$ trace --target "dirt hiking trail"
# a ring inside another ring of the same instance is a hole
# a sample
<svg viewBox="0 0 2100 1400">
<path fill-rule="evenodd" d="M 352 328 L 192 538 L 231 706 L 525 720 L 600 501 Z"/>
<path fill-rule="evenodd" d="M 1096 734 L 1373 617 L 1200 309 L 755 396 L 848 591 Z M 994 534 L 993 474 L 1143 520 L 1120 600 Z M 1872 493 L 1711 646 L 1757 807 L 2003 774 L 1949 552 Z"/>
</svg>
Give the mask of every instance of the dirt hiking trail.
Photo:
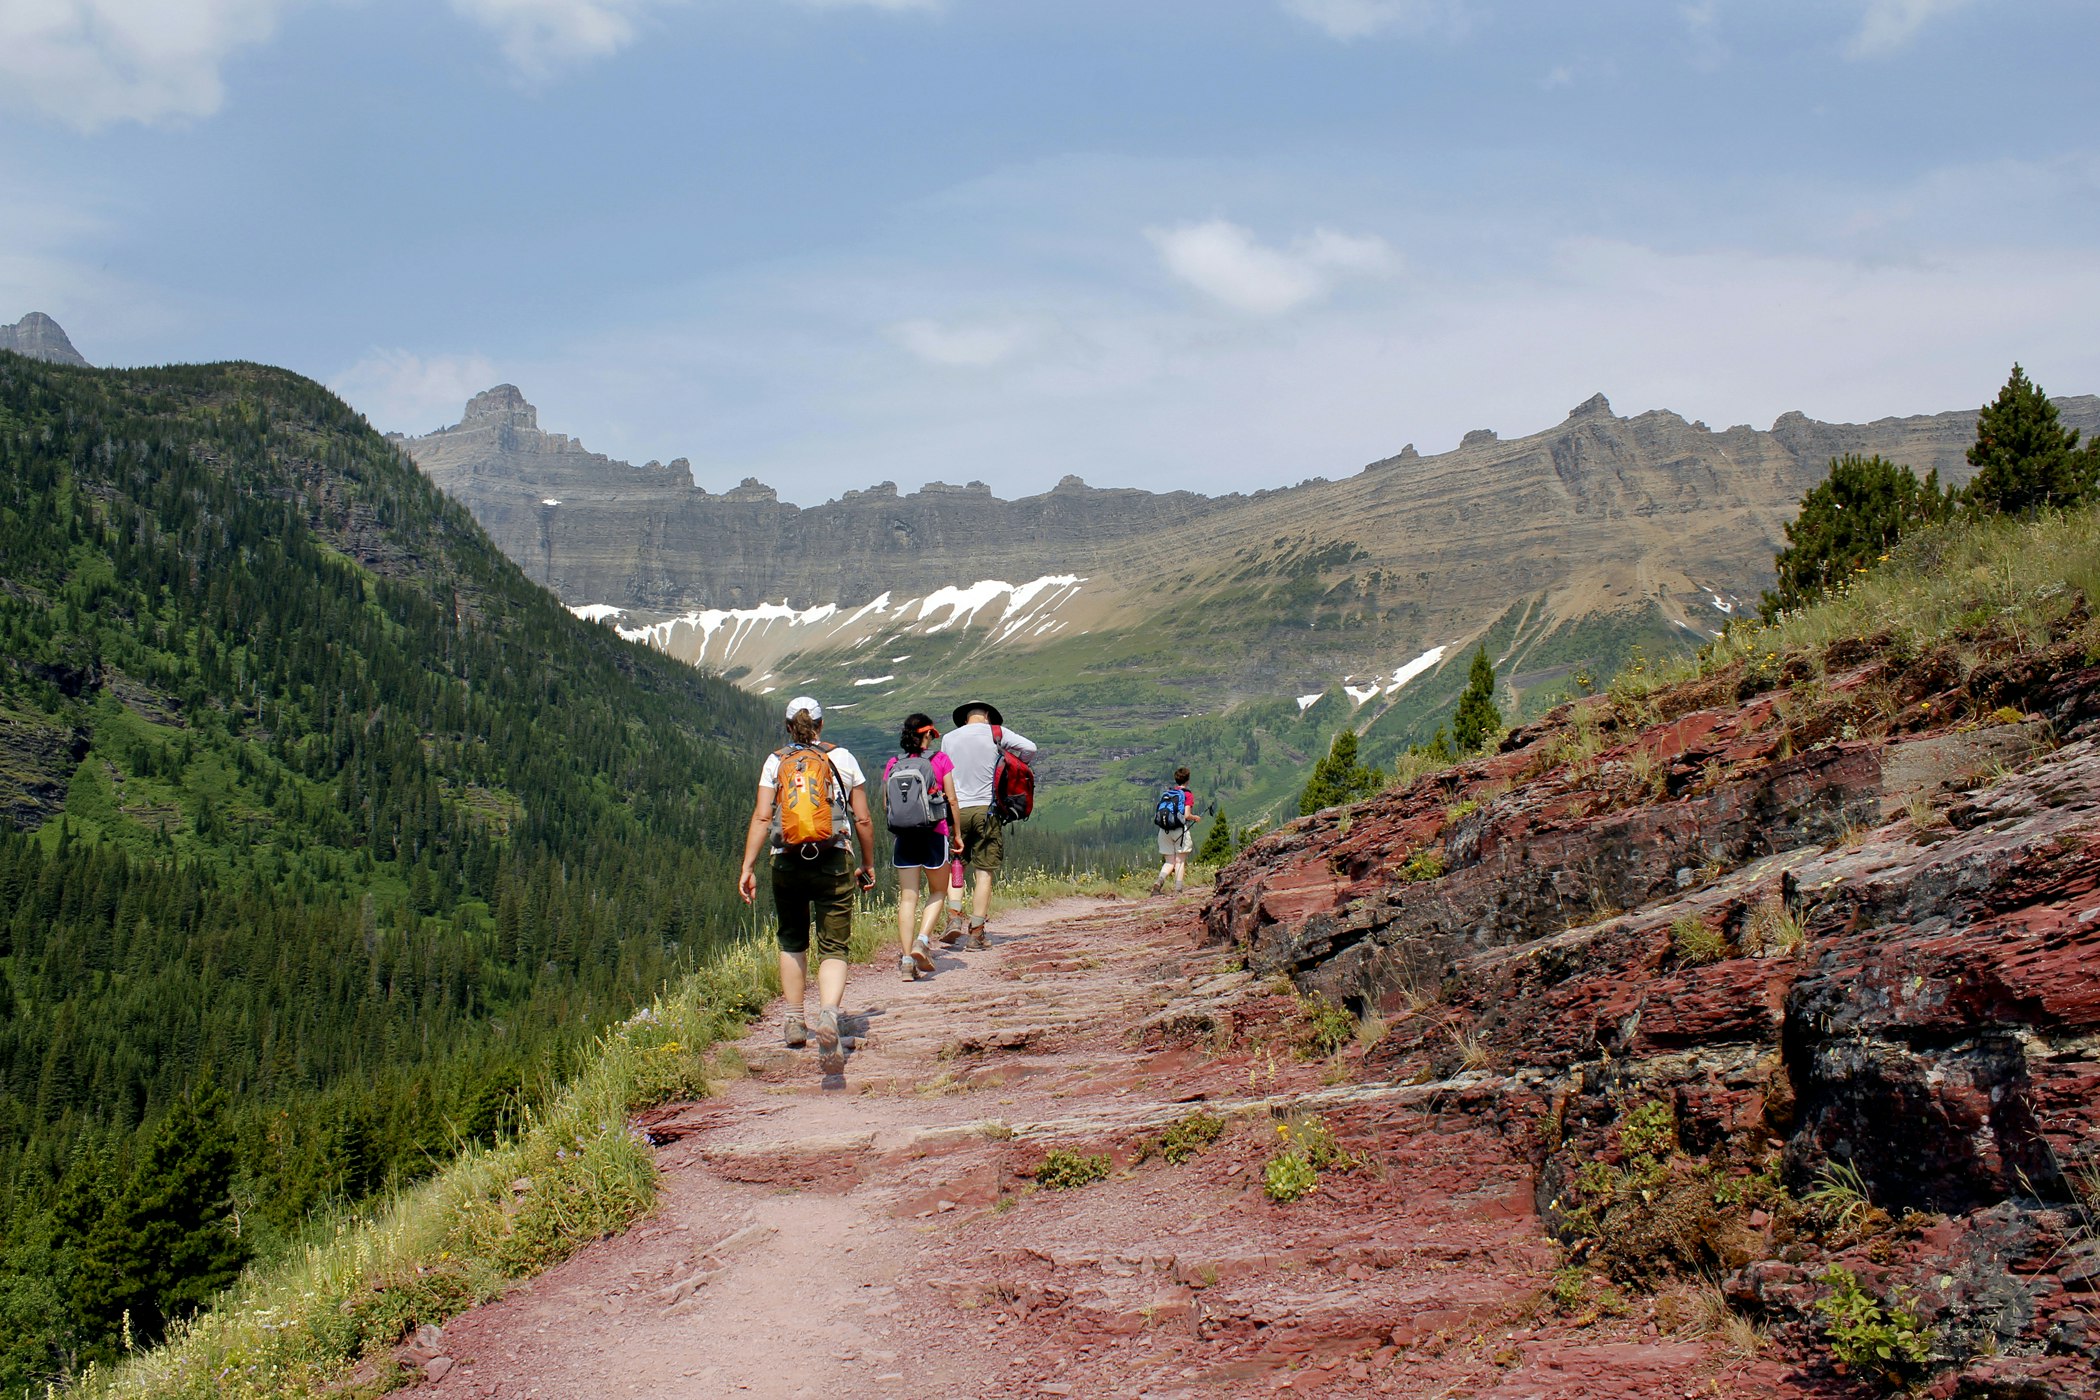
<svg viewBox="0 0 2100 1400">
<path fill-rule="evenodd" d="M 1322 1081 L 1328 1062 L 1299 1058 L 1296 1005 L 1233 969 L 1224 949 L 1200 946 L 1197 896 L 1176 900 L 1067 899 L 995 919 L 992 949 L 943 955 L 935 977 L 907 985 L 888 962 L 856 970 L 846 1001 L 859 1042 L 841 1074 L 823 1075 L 814 1051 L 782 1048 L 776 1005 L 739 1046 L 752 1071 L 708 1099 L 647 1114 L 665 1179 L 658 1208 L 642 1222 L 403 1350 L 425 1373 L 417 1391 L 508 1400 L 625 1397 L 1037 1396 L 1198 1397 L 1275 1394 L 1524 1397 L 1800 1395 L 1777 1362 L 1734 1360 L 1692 1328 L 1670 1333 L 1644 1301 L 1621 1317 L 1563 1317 L 1549 1302 L 1559 1252 L 1539 1229 L 1532 1172 L 1488 1126 L 1428 1086 Z M 1363 1166 L 1325 1174 L 1315 1192 L 1288 1206 L 1268 1200 L 1260 1183 L 1284 1114 L 1318 1112 Z M 1140 1145 L 1200 1106 L 1229 1120 L 1217 1143 L 1177 1166 Z M 1031 1172 L 1052 1147 L 1113 1157 L 1108 1179 L 1068 1191 L 1037 1187 Z"/>
</svg>

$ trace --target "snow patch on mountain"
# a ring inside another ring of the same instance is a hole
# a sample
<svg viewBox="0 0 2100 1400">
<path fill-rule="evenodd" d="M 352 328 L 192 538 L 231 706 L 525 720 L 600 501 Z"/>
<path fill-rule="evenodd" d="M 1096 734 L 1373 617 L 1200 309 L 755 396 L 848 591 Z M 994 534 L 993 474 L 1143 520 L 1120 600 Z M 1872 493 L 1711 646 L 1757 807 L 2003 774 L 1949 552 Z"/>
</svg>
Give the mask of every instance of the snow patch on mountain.
<svg viewBox="0 0 2100 1400">
<path fill-rule="evenodd" d="M 570 610 L 586 620 L 611 623 L 619 635 L 712 669 L 728 671 L 741 664 L 758 668 L 795 653 L 901 642 L 910 637 L 962 633 L 984 628 L 993 644 L 1024 636 L 1031 640 L 1055 634 L 1067 625 L 1059 612 L 1077 598 L 1086 579 L 1076 575 L 1045 575 L 1017 585 L 996 579 L 937 588 L 923 596 L 897 600 L 887 591 L 849 610 L 833 603 L 798 610 L 784 601 L 745 608 L 703 609 L 649 620 L 608 604 L 577 605 Z M 868 686 L 895 678 L 889 676 L 855 682 Z"/>
<path fill-rule="evenodd" d="M 1405 686 L 1408 682 L 1439 664 L 1448 649 L 1447 645 L 1439 645 L 1428 650 L 1412 660 L 1395 669 L 1389 682 L 1384 686 L 1383 693 L 1390 695 Z"/>
</svg>

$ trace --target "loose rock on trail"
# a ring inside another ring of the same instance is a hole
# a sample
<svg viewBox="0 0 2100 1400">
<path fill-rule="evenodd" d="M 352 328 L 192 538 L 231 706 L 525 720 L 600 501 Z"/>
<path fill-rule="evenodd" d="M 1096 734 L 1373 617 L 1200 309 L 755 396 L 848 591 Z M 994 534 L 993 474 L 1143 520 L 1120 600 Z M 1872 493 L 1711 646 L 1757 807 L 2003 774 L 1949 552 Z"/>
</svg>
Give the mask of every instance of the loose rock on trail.
<svg viewBox="0 0 2100 1400">
<path fill-rule="evenodd" d="M 425 1391 L 479 1397 L 1180 1396 L 1271 1394 L 1534 1397 L 1799 1395 L 1776 1360 L 1743 1360 L 1691 1326 L 1669 1334 L 1646 1303 L 1619 1315 L 1566 1316 L 1550 1302 L 1560 1252 L 1540 1228 L 1533 1172 L 1489 1125 L 1458 1111 L 1435 1086 L 1351 1081 L 1320 1057 L 1302 1058 L 1298 1004 L 1237 968 L 1225 949 L 1201 946 L 1197 904 L 1071 898 L 996 920 L 992 950 L 941 956 L 938 976 L 910 985 L 858 968 L 847 999 L 858 1044 L 840 1074 L 824 1075 L 813 1051 L 780 1048 L 775 1006 L 740 1046 L 751 1071 L 705 1100 L 646 1114 L 665 1178 L 658 1208 L 643 1221 L 415 1344 Z M 1318 1113 L 1361 1166 L 1325 1174 L 1313 1193 L 1288 1205 L 1270 1201 L 1261 1184 L 1285 1117 Z M 1198 1108 L 1227 1119 L 1221 1138 L 1178 1165 L 1143 1147 Z M 1051 1148 L 1111 1157 L 1108 1177 L 1077 1189 L 1049 1190 L 1031 1176 Z"/>
</svg>

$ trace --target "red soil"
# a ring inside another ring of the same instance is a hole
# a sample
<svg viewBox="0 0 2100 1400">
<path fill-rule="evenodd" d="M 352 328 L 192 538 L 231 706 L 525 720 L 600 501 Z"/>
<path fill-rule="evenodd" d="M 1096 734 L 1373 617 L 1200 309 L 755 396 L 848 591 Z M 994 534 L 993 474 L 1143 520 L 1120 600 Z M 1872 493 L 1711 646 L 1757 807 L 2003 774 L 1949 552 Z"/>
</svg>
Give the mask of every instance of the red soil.
<svg viewBox="0 0 2100 1400">
<path fill-rule="evenodd" d="M 849 999 L 866 1036 L 839 1075 L 823 1076 L 811 1051 L 779 1049 L 777 1007 L 741 1047 L 753 1071 L 705 1101 L 650 1114 L 664 1177 L 660 1206 L 648 1219 L 425 1339 L 444 1359 L 418 1389 L 480 1397 L 769 1396 L 1220 1396 L 1273 1394 L 1524 1397 L 1773 1397 L 1810 1393 L 1775 1359 L 1741 1362 L 1640 1299 L 1625 1317 L 1569 1318 L 1547 1296 L 1561 1255 L 1536 1216 L 1533 1171 L 1492 1127 L 1423 1088 L 1353 1079 L 1323 1087 L 1324 1061 L 1300 1059 L 1295 1007 L 1201 947 L 1196 905 L 1071 899 L 1004 919 L 990 952 L 944 956 L 936 978 L 907 986 L 885 968 L 858 971 Z M 1260 1187 L 1280 1112 L 1317 1110 L 1363 1163 L 1290 1206 L 1270 1202 Z M 1138 1154 L 1138 1144 L 1201 1103 L 1231 1121 L 1222 1141 L 1181 1166 Z M 1064 1192 L 1036 1187 L 1029 1173 L 1052 1146 L 1113 1155 L 1109 1179 Z"/>
</svg>

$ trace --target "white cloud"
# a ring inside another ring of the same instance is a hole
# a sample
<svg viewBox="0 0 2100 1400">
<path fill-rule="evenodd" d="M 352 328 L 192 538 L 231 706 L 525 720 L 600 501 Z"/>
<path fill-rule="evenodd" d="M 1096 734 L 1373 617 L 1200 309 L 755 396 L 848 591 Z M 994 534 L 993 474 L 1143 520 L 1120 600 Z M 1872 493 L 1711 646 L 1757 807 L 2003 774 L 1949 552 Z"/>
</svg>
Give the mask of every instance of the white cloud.
<svg viewBox="0 0 2100 1400">
<path fill-rule="evenodd" d="M 212 115 L 224 101 L 223 65 L 234 52 L 270 39 L 286 0 L 5 0 L 0 3 L 0 103 L 42 112 L 84 131 L 123 121 L 147 122 Z"/>
<path fill-rule="evenodd" d="M 1374 236 L 1353 236 L 1322 228 L 1296 241 L 1288 251 L 1263 246 L 1247 229 L 1222 219 L 1147 232 L 1166 268 L 1177 277 L 1234 309 L 1257 315 L 1278 315 L 1324 297 L 1342 277 L 1384 277 L 1397 269 L 1398 257 L 1383 240 Z"/>
<path fill-rule="evenodd" d="M 1351 40 L 1388 32 L 1421 33 L 1443 32 L 1455 35 L 1466 29 L 1470 17 L 1462 0 L 1281 0 L 1283 10 L 1340 40 Z"/>
<path fill-rule="evenodd" d="M 891 335 L 908 351 L 931 363 L 947 367 L 984 368 L 1008 360 L 1022 348 L 1028 337 L 1027 327 L 1016 324 L 947 324 L 925 319 L 913 319 L 894 325 Z"/>
<path fill-rule="evenodd" d="M 1874 57 L 1895 51 L 1908 43 L 1928 22 L 1966 7 L 1971 0 L 1868 0 L 1860 27 L 1849 43 L 1847 51 L 1854 58 Z"/>
<path fill-rule="evenodd" d="M 421 433 L 458 421 L 467 399 L 500 381 L 492 362 L 480 354 L 422 356 L 402 349 L 374 349 L 352 366 L 332 378 L 329 386 L 380 429 Z"/>
<path fill-rule="evenodd" d="M 609 55 L 632 43 L 643 14 L 679 0 L 452 0 L 453 9 L 492 32 L 503 55 L 521 74 L 542 78 L 564 67 Z"/>
<path fill-rule="evenodd" d="M 544 78 L 568 67 L 611 55 L 634 42 L 649 12 L 686 5 L 690 0 L 451 0 L 454 10 L 495 34 L 502 54 L 519 73 L 530 78 Z M 944 0 L 789 0 L 806 9 L 858 8 L 894 12 L 938 10 Z"/>
</svg>

